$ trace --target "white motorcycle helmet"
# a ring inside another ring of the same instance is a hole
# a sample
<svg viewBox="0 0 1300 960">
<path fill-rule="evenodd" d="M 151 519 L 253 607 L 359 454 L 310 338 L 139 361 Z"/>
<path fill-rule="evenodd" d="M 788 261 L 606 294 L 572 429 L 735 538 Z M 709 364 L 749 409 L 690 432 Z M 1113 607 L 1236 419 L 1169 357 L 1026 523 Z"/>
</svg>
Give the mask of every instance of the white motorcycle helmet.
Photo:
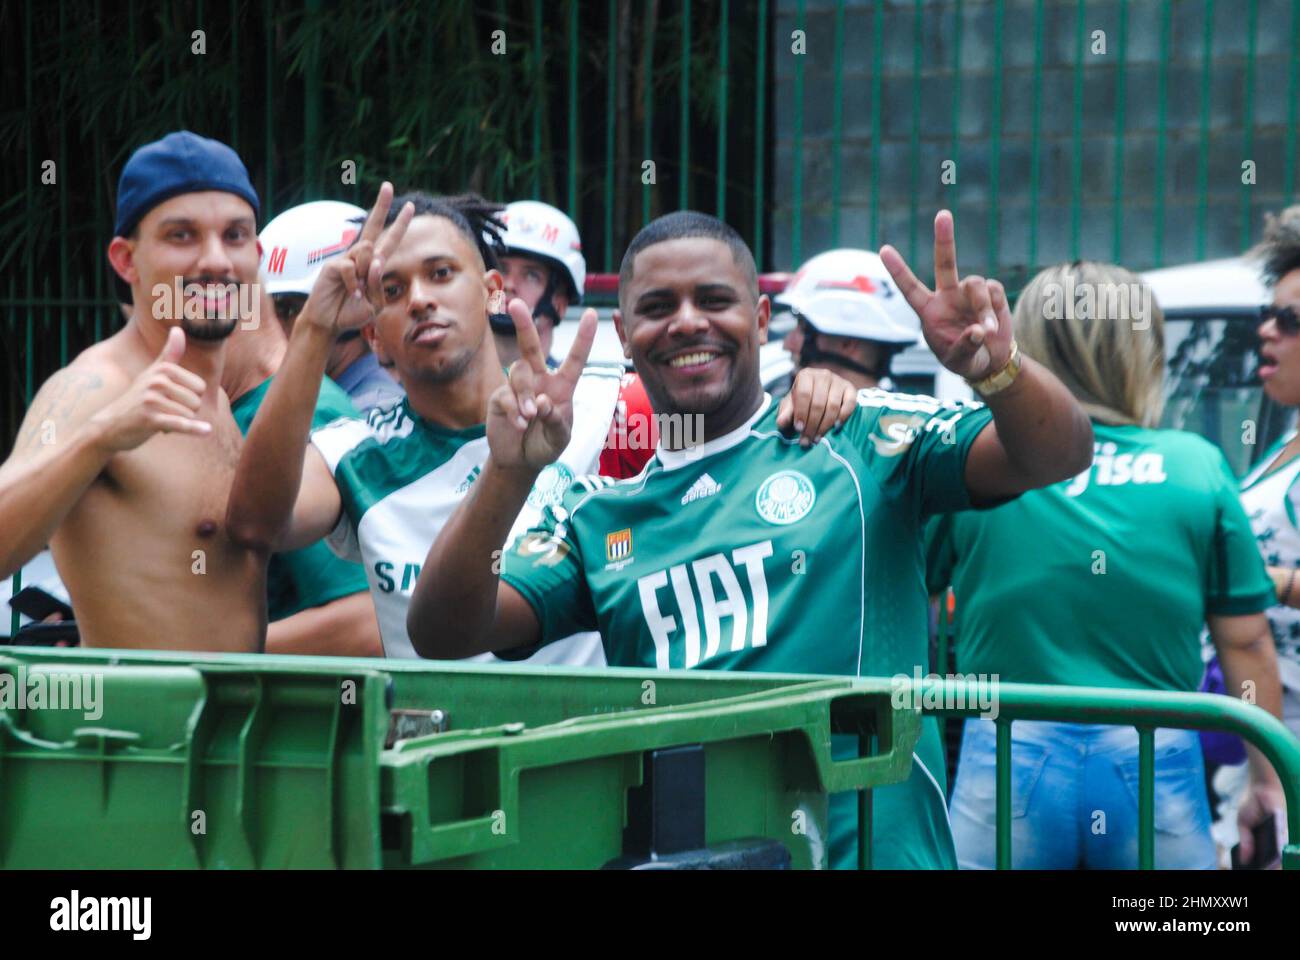
<svg viewBox="0 0 1300 960">
<path fill-rule="evenodd" d="M 565 282 L 569 303 L 581 303 L 586 277 L 586 265 L 577 228 L 568 216 L 551 205 L 537 201 L 516 201 L 508 205 L 500 216 L 506 227 L 502 235 L 501 255 L 522 255 L 539 259 L 552 268 L 551 280 L 534 310 L 534 317 L 550 316 L 555 324 L 562 320 L 551 299 L 560 282 Z M 513 324 L 508 332 L 513 333 Z"/>
<path fill-rule="evenodd" d="M 893 354 L 918 341 L 920 337 L 920 320 L 901 293 L 878 255 L 866 250 L 843 248 L 820 253 L 804 264 L 784 291 L 774 299 L 776 303 L 787 307 L 807 325 L 799 365 L 806 366 L 820 359 L 835 362 L 877 378 L 885 376 Z M 868 370 L 849 358 L 820 348 L 815 333 L 872 341 L 881 344 L 881 369 Z"/>
<path fill-rule="evenodd" d="M 365 218 L 366 210 L 348 203 L 335 201 L 315 201 L 296 206 L 281 213 L 264 227 L 259 237 L 262 247 L 261 270 L 267 292 L 273 296 L 290 293 L 308 295 L 325 261 L 347 250 L 360 232 L 363 222 L 352 222 L 358 217 Z"/>
</svg>

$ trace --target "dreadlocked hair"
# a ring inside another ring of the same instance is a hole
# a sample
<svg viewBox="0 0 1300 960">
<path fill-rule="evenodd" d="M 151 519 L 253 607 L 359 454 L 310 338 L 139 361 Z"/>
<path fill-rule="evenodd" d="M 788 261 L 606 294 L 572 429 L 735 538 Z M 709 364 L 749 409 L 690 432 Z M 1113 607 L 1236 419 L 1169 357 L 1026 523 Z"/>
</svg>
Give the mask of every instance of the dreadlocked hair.
<svg viewBox="0 0 1300 960">
<path fill-rule="evenodd" d="M 466 193 L 450 196 L 431 196 L 421 191 L 411 191 L 394 198 L 385 220 L 385 227 L 391 226 L 407 202 L 414 206 L 414 216 L 435 216 L 447 219 L 475 244 L 487 269 L 499 269 L 498 250 L 504 247 L 502 234 L 506 226 L 498 215 L 505 209 L 504 205 L 488 201 L 476 193 Z"/>
<path fill-rule="evenodd" d="M 1273 287 L 1285 276 L 1293 270 L 1300 269 L 1300 204 L 1285 209 L 1278 214 L 1267 216 L 1263 239 L 1247 254 L 1258 258 L 1262 263 L 1262 274 L 1268 286 Z"/>
</svg>

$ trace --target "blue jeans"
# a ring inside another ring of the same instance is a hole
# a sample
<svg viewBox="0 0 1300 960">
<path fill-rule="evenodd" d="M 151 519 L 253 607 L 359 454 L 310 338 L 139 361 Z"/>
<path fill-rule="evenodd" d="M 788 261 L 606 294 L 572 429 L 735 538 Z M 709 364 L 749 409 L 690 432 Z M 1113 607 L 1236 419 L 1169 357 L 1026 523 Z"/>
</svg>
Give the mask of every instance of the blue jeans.
<svg viewBox="0 0 1300 960">
<path fill-rule="evenodd" d="M 1018 721 L 1013 724 L 1011 801 L 1013 866 L 1018 869 L 1136 869 L 1138 862 L 1138 811 L 1139 767 L 1137 733 L 1133 727 Z M 1161 869 L 1213 869 L 1216 865 L 1199 738 L 1195 731 L 1161 729 L 1155 735 L 1155 862 Z M 959 865 L 962 869 L 991 869 L 996 865 L 996 730 L 992 721 L 971 718 L 966 722 L 950 812 Z"/>
</svg>

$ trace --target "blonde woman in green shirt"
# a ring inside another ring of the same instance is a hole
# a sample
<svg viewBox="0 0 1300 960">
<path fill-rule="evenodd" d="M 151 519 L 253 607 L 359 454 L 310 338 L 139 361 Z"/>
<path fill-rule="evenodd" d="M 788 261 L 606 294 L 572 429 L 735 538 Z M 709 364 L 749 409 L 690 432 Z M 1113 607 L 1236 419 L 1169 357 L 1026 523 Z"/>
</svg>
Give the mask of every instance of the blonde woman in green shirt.
<svg viewBox="0 0 1300 960">
<path fill-rule="evenodd" d="M 932 593 L 952 584 L 959 612 L 958 669 L 1014 682 L 1194 692 L 1203 676 L 1199 636 L 1207 622 L 1231 691 L 1251 683 L 1260 706 L 1280 714 L 1278 667 L 1264 612 L 1276 598 L 1238 499 L 1236 481 L 1221 451 L 1196 434 L 1154 428 L 1162 410 L 1164 358 L 1163 316 L 1140 278 L 1117 266 L 1078 261 L 1045 269 L 1026 288 L 1013 314 L 1021 349 L 1061 378 L 1093 420 L 1095 462 L 1075 479 L 1033 491 L 993 510 L 942 515 L 927 530 L 927 577 Z M 1013 724 L 1012 782 L 1013 854 L 1016 868 L 1134 868 L 1137 864 L 1138 750 L 1135 728 L 1023 721 Z M 1156 863 L 1163 868 L 1213 868 L 1216 862 L 1200 747 L 1196 731 L 1159 730 L 1156 737 Z M 995 819 L 994 729 L 988 719 L 967 720 L 950 811 L 960 866 L 985 869 L 994 865 Z M 1281 788 L 1270 766 L 1254 756 L 1252 815 L 1283 807 Z"/>
</svg>

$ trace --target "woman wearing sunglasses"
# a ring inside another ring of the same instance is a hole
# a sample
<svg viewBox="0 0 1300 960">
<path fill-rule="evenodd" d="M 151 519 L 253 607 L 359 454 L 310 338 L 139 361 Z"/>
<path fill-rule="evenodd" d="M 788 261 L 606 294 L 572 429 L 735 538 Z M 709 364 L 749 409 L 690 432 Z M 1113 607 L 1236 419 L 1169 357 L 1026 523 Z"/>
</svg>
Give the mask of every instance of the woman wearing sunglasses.
<svg viewBox="0 0 1300 960">
<path fill-rule="evenodd" d="M 952 584 L 958 604 L 957 670 L 1015 682 L 1194 692 L 1204 672 L 1199 635 L 1207 623 L 1229 685 L 1255 684 L 1257 703 L 1276 714 L 1280 695 L 1274 651 L 1263 613 L 1275 599 L 1239 501 L 1236 481 L 1222 452 L 1201 437 L 1182 431 L 1156 429 L 1163 403 L 1164 349 L 1163 315 L 1138 277 L 1118 266 L 1078 261 L 1045 269 L 1032 280 L 1016 304 L 1013 327 L 1022 352 L 1045 365 L 1069 387 L 1093 420 L 1096 448 L 1093 466 L 1073 480 L 1030 492 L 998 508 L 941 516 L 927 529 L 927 580 L 932 593 Z M 1139 742 L 1134 727 L 1019 720 L 1012 725 L 1011 800 L 1013 866 L 1034 869 L 1133 869 L 1138 863 Z M 1155 737 L 1155 865 L 1168 869 L 1214 868 L 1216 861 L 1200 743 L 1195 730 L 1159 729 Z M 966 721 L 950 811 L 959 863 L 963 868 L 991 868 L 995 859 L 996 792 L 994 723 L 977 717 Z M 1261 757 L 1253 757 L 1251 794 L 1260 810 L 1283 804 L 1278 777 Z M 1151 303 L 1147 316 L 1135 317 L 1124 307 Z M 1256 817 L 1255 806 L 1242 807 L 1242 818 Z M 1248 829 L 1267 817 L 1241 821 Z"/>
<path fill-rule="evenodd" d="M 1240 498 L 1275 586 L 1279 603 L 1266 613 L 1277 649 L 1283 688 L 1283 720 L 1300 737 L 1300 502 L 1300 433 L 1294 427 L 1261 457 L 1242 482 Z M 1294 206 L 1269 219 L 1262 242 L 1251 252 L 1261 259 L 1264 277 L 1273 294 L 1272 302 L 1261 309 L 1259 376 L 1267 396 L 1282 407 L 1300 408 L 1300 206 Z"/>
</svg>

